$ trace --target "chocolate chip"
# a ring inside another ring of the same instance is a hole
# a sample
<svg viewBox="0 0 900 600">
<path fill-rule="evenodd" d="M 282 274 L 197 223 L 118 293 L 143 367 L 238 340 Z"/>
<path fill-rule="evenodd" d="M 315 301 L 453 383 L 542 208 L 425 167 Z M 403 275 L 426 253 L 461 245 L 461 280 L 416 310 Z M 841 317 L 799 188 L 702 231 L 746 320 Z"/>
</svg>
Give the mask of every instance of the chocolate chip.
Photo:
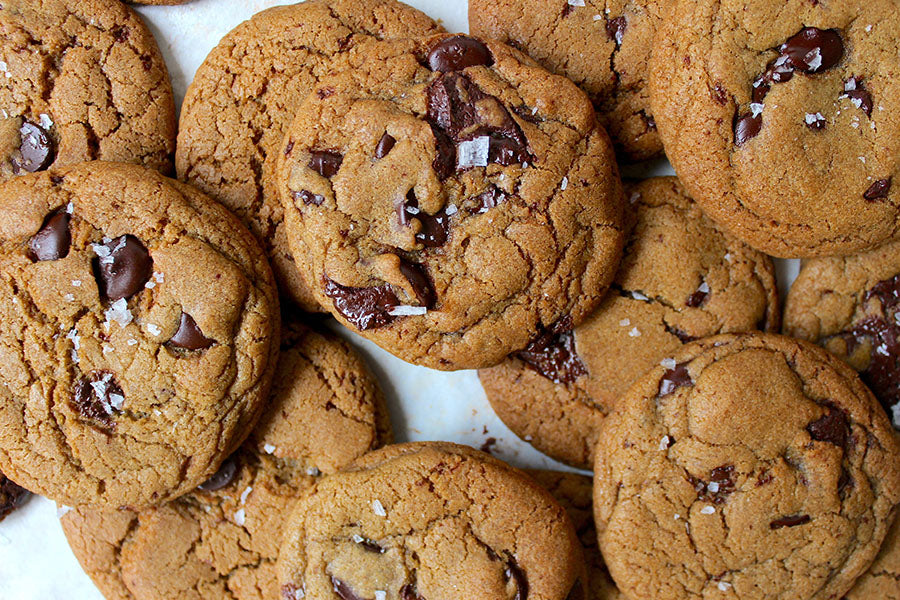
<svg viewBox="0 0 900 600">
<path fill-rule="evenodd" d="M 686 306 L 691 307 L 700 307 L 705 303 L 709 295 L 709 287 L 704 282 L 699 289 L 691 294 L 686 301 Z"/>
<path fill-rule="evenodd" d="M 95 261 L 95 270 L 98 276 L 97 281 L 101 296 L 112 301 L 124 298 L 128 298 L 142 290 L 152 274 L 152 267 L 153 261 L 144 245 L 135 237 L 131 235 L 123 235 L 101 245 L 97 245 L 93 248 L 98 255 Z"/>
<path fill-rule="evenodd" d="M 620 16 L 606 22 L 606 30 L 607 36 L 610 41 L 615 41 L 617 47 L 621 46 L 627 25 L 627 22 L 625 16 Z"/>
<path fill-rule="evenodd" d="M 324 151 L 311 151 L 308 166 L 323 177 L 330 178 L 337 174 L 342 163 L 343 157 L 339 152 L 326 150 Z"/>
<path fill-rule="evenodd" d="M 8 478 L 2 473 L 0 473 L 0 522 L 12 512 L 24 504 L 33 495 L 29 491 L 23 488 Z"/>
<path fill-rule="evenodd" d="M 324 196 L 317 194 L 315 194 L 307 190 L 303 190 L 299 191 L 292 191 L 291 194 L 295 201 L 299 200 L 308 205 L 320 206 L 325 200 Z"/>
<path fill-rule="evenodd" d="M 84 417 L 98 422 L 108 428 L 113 424 L 111 418 L 114 414 L 120 412 L 124 401 L 124 394 L 113 373 L 102 370 L 91 372 L 88 377 L 80 379 L 74 386 L 72 401 L 73 408 Z"/>
<path fill-rule="evenodd" d="M 424 598 L 418 594 L 417 588 L 415 584 L 405 584 L 400 590 L 400 600 L 424 600 Z"/>
<path fill-rule="evenodd" d="M 344 286 L 337 283 L 326 276 L 324 290 L 325 295 L 332 299 L 335 309 L 348 321 L 361 331 L 384 326 L 394 321 L 395 317 L 389 314 L 392 309 L 400 305 L 400 301 L 389 284 L 378 286 L 358 288 Z"/>
<path fill-rule="evenodd" d="M 875 181 L 866 191 L 863 196 L 867 200 L 872 201 L 880 199 L 887 198 L 891 187 L 892 177 L 887 177 L 889 178 Z"/>
<path fill-rule="evenodd" d="M 807 73 L 816 73 L 832 68 L 840 61 L 844 53 L 844 46 L 841 38 L 836 30 L 824 30 L 813 27 L 806 27 L 790 38 L 780 48 L 781 54 L 788 57 L 788 63 L 795 68 Z"/>
<path fill-rule="evenodd" d="M 522 164 L 530 161 L 530 155 L 527 149 L 519 139 L 515 139 L 504 135 L 495 133 L 490 136 L 489 147 L 488 162 L 508 166 L 515 164 Z"/>
<path fill-rule="evenodd" d="M 446 213 L 446 208 L 432 215 L 420 210 L 413 189 L 407 193 L 407 199 L 399 212 L 401 224 L 406 226 L 415 218 L 420 224 L 420 231 L 414 235 L 416 240 L 427 247 L 438 247 L 446 243 L 449 236 L 449 224 L 450 218 Z"/>
<path fill-rule="evenodd" d="M 525 348 L 514 354 L 530 368 L 546 378 L 556 383 L 572 383 L 579 377 L 587 374 L 587 370 L 577 354 L 572 331 L 571 319 L 567 317 L 540 335 Z"/>
<path fill-rule="evenodd" d="M 442 40 L 432 48 L 427 57 L 428 65 L 431 70 L 443 72 L 459 71 L 469 67 L 478 65 L 489 66 L 493 65 L 493 58 L 490 51 L 486 45 L 480 41 L 469 36 L 457 35 Z"/>
<path fill-rule="evenodd" d="M 694 382 L 691 378 L 686 366 L 687 363 L 679 363 L 672 369 L 667 369 L 663 376 L 660 380 L 658 388 L 658 396 L 663 397 L 672 393 L 680 387 L 692 386 Z"/>
<path fill-rule="evenodd" d="M 716 504 L 722 504 L 726 501 L 728 496 L 735 491 L 734 472 L 734 465 L 722 465 L 711 470 L 706 480 L 691 477 L 691 481 L 697 491 L 699 500 L 704 502 Z"/>
<path fill-rule="evenodd" d="M 792 516 L 787 516 L 774 520 L 770 522 L 770 529 L 775 530 L 785 527 L 792 527 L 802 525 L 810 522 L 811 520 L 810 515 L 790 515 Z"/>
<path fill-rule="evenodd" d="M 439 179 L 443 180 L 451 176 L 455 171 L 457 160 L 456 148 L 452 140 L 449 136 L 432 124 L 431 128 L 435 139 L 435 148 L 436 154 L 434 159 L 432 165 Z"/>
<path fill-rule="evenodd" d="M 850 98 L 854 105 L 861 109 L 866 115 L 870 117 L 873 109 L 873 100 L 871 95 L 865 87 L 862 77 L 852 77 L 845 81 L 844 87 L 846 96 Z"/>
<path fill-rule="evenodd" d="M 69 252 L 71 241 L 71 234 L 69 229 L 70 217 L 66 210 L 61 208 L 50 213 L 46 218 L 40 229 L 29 241 L 29 257 L 35 261 L 50 261 L 65 258 Z"/>
<path fill-rule="evenodd" d="M 332 575 L 331 580 L 333 587 L 333 591 L 343 600 L 366 600 L 355 594 L 348 584 Z"/>
<path fill-rule="evenodd" d="M 806 428 L 813 440 L 826 442 L 834 445 L 842 449 L 846 448 L 850 435 L 850 428 L 846 413 L 842 410 L 832 405 L 828 405 L 826 414 L 809 424 Z"/>
<path fill-rule="evenodd" d="M 215 473 L 203 483 L 198 486 L 198 489 L 209 492 L 223 489 L 233 481 L 237 473 L 238 469 L 237 463 L 233 457 L 228 457 L 220 466 L 216 473 Z"/>
<path fill-rule="evenodd" d="M 664 323 L 665 330 L 669 333 L 675 336 L 683 343 L 688 343 L 697 339 L 699 339 L 688 334 L 676 327 L 672 326 L 667 323 Z"/>
<path fill-rule="evenodd" d="M 385 132 L 377 144 L 375 151 L 375 156 L 378 160 L 384 158 L 391 150 L 397 141 L 391 135 Z"/>
<path fill-rule="evenodd" d="M 175 334 L 171 337 L 167 343 L 168 345 L 189 350 L 199 350 L 208 348 L 213 345 L 214 341 L 205 337 L 193 318 L 187 312 L 182 312 L 179 327 Z"/>
<path fill-rule="evenodd" d="M 430 309 L 434 307 L 436 300 L 436 295 L 429 279 L 424 270 L 423 266 L 402 260 L 400 264 L 400 271 L 408 281 L 415 293 L 420 305 Z"/>
<path fill-rule="evenodd" d="M 47 131 L 39 125 L 25 120 L 19 129 L 20 137 L 19 156 L 13 157 L 11 161 L 14 174 L 24 171 L 35 172 L 48 168 L 53 161 L 55 152 L 53 143 Z"/>
<path fill-rule="evenodd" d="M 516 587 L 516 591 L 513 600 L 526 600 L 528 595 L 529 588 L 527 578 L 525 574 L 513 556 L 507 556 L 505 573 L 506 578 L 514 583 Z"/>
<path fill-rule="evenodd" d="M 819 113 L 807 113 L 804 120 L 807 127 L 812 130 L 817 131 L 822 130 L 826 127 L 827 123 L 826 119 Z"/>
<path fill-rule="evenodd" d="M 124 26 L 117 26 L 112 29 L 111 32 L 116 42 L 123 43 L 129 38 L 130 32 L 129 28 Z"/>
<path fill-rule="evenodd" d="M 474 205 L 468 210 L 473 214 L 482 214 L 506 201 L 510 197 L 506 192 L 492 184 L 487 190 L 465 201 L 465 203 Z"/>
<path fill-rule="evenodd" d="M 760 113 L 754 116 L 753 113 L 746 113 L 736 118 L 734 126 L 734 142 L 736 146 L 740 146 L 756 136 L 760 133 L 762 126 L 762 114 Z"/>
</svg>

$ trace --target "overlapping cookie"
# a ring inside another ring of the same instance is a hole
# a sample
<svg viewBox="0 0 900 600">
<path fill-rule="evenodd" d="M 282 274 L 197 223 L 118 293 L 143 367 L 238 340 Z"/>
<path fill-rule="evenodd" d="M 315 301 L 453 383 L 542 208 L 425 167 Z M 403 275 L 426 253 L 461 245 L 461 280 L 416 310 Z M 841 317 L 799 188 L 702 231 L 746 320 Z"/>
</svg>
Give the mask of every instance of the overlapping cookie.
<svg viewBox="0 0 900 600">
<path fill-rule="evenodd" d="M 270 268 L 254 239 L 231 214 L 195 189 L 135 165 L 94 162 L 14 178 L 0 186 L 0 442 L 0 470 L 22 486 L 65 504 L 143 507 L 182 495 L 209 477 L 248 434 L 264 408 L 278 351 L 279 317 L 277 296 Z"/>
<path fill-rule="evenodd" d="M 623 260 L 610 291 L 598 309 L 582 325 L 542 336 L 498 366 L 479 371 L 480 380 L 497 415 L 518 435 L 549 456 L 582 468 L 591 469 L 593 448 L 604 418 L 614 409 L 617 399 L 647 370 L 670 358 L 684 343 L 715 334 L 759 329 L 776 332 L 781 322 L 772 260 L 719 230 L 686 195 L 676 177 L 647 179 L 629 188 L 630 208 L 626 216 L 630 233 L 626 243 Z"/>
</svg>

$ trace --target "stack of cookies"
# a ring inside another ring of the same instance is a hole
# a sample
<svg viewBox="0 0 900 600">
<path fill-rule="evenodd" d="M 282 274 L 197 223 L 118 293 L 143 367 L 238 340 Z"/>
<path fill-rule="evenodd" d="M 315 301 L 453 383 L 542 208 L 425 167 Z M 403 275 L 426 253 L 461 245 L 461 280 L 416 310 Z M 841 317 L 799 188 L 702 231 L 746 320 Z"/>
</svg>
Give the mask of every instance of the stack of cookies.
<svg viewBox="0 0 900 600">
<path fill-rule="evenodd" d="M 152 36 L 133 10 L 116 0 L 8 0 L 0 6 L 0 99 L 3 148 L 0 165 L 0 519 L 37 492 L 59 503 L 63 529 L 83 569 L 108 599 L 575 600 L 900 599 L 900 186 L 900 5 L 894 0 L 860 2 L 469 0 L 471 35 L 448 33 L 426 15 L 395 0 L 313 0 L 263 11 L 227 34 L 202 63 L 184 99 L 177 128 L 168 71 Z M 444 371 L 475 369 L 495 412 L 518 436 L 557 461 L 593 473 L 524 472 L 478 450 L 442 441 L 394 444 L 384 396 L 365 362 L 339 336 L 354 331 L 407 363 Z M 622 181 L 619 169 L 666 153 L 678 176 Z M 783 324 L 773 257 L 807 259 L 788 294 Z"/>
</svg>

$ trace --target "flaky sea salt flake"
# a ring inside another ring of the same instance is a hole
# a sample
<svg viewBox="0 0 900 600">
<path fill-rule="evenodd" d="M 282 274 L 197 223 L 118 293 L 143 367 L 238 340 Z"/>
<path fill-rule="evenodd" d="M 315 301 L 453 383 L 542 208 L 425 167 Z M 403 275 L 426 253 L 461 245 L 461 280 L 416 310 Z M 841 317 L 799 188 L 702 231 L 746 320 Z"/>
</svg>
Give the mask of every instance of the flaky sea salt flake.
<svg viewBox="0 0 900 600">
<path fill-rule="evenodd" d="M 52 127 L 54 123 L 48 114 L 42 113 L 39 116 L 39 124 L 43 129 L 48 130 Z"/>
<path fill-rule="evenodd" d="M 585 5 L 585 0 L 568 0 L 568 4 L 571 6 L 576 7 L 584 7 Z"/>
<path fill-rule="evenodd" d="M 147 329 L 151 334 L 155 336 L 159 336 L 161 333 L 161 328 L 158 326 L 152 323 L 148 323 L 146 327 Z"/>
<path fill-rule="evenodd" d="M 373 512 L 378 516 L 383 517 L 387 516 L 385 509 L 379 499 L 374 499 L 371 504 Z"/>
<path fill-rule="evenodd" d="M 670 439 L 668 435 L 666 435 L 661 438 L 659 445 L 659 449 L 660 451 L 664 451 L 668 449 L 669 445 Z"/>
<path fill-rule="evenodd" d="M 715 513 L 715 508 L 712 506 L 707 506 L 703 507 L 700 511 L 700 513 L 706 515 L 710 515 Z"/>
<path fill-rule="evenodd" d="M 641 336 L 641 332 L 636 326 L 629 331 L 628 335 L 631 337 L 637 337 Z"/>
<path fill-rule="evenodd" d="M 240 504 L 243 505 L 245 504 L 248 497 L 252 491 L 252 486 L 248 486 L 242 493 L 240 497 Z"/>
<path fill-rule="evenodd" d="M 128 308 L 127 301 L 123 298 L 121 298 L 112 303 L 109 308 L 105 311 L 106 322 L 116 322 L 123 328 L 133 321 L 133 316 Z"/>
<path fill-rule="evenodd" d="M 400 305 L 392 308 L 387 313 L 392 316 L 412 316 L 425 315 L 427 312 L 427 307 Z"/>
<path fill-rule="evenodd" d="M 236 525 L 241 526 L 245 525 L 245 512 L 243 508 L 241 508 L 234 513 L 234 521 Z"/>
<path fill-rule="evenodd" d="M 273 444 L 266 443 L 263 447 L 264 452 L 269 455 L 273 454 L 276 450 L 276 446 L 272 445 Z"/>
<path fill-rule="evenodd" d="M 717 584 L 718 589 L 721 591 L 726 592 L 730 590 L 732 586 L 732 584 L 728 582 L 723 581 L 719 581 Z"/>
<path fill-rule="evenodd" d="M 490 140 L 489 136 L 480 136 L 473 139 L 460 142 L 457 149 L 458 155 L 457 164 L 457 168 L 484 167 L 488 165 Z"/>
</svg>

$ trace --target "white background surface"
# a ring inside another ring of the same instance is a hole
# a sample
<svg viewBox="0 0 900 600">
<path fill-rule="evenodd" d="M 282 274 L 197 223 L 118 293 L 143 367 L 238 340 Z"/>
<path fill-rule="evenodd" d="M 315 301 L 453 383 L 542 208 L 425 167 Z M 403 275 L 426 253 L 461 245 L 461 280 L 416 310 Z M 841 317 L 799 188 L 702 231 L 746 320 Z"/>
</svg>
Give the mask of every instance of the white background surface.
<svg viewBox="0 0 900 600">
<path fill-rule="evenodd" d="M 494 455 L 517 466 L 551 468 L 560 466 L 519 440 L 493 415 L 474 371 L 443 373 L 406 364 L 355 335 L 345 332 L 349 340 L 362 351 L 381 382 L 389 403 L 397 441 L 443 439 L 480 447 L 489 436 L 497 439 Z M 101 595 L 82 571 L 70 551 L 59 525 L 55 505 L 47 499 L 35 497 L 24 507 L 0 522 L 0 600 L 103 600 Z M 138 7 L 150 27 L 167 61 L 178 106 L 198 66 L 224 34 L 259 10 L 272 6 L 292 2 L 275 0 L 195 0 L 183 6 Z M 442 23 L 448 31 L 467 31 L 467 0 L 405 0 Z M 665 161 L 645 168 L 628 170 L 631 177 L 673 173 Z M 797 261 L 779 261 L 779 281 L 783 286 L 796 275 Z"/>
</svg>

